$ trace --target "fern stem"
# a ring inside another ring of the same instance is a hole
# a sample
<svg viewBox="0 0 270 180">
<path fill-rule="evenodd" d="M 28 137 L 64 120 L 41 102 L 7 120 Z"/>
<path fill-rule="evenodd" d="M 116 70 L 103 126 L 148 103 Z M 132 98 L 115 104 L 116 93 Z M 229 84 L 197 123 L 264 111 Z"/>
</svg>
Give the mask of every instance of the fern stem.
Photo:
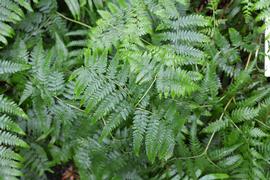
<svg viewBox="0 0 270 180">
<path fill-rule="evenodd" d="M 149 87 L 144 94 L 136 104 L 135 106 L 136 108 L 139 104 L 145 97 L 151 89 L 155 82 L 157 78 L 157 74 L 156 74 L 153 81 L 152 82 Z"/>
<path fill-rule="evenodd" d="M 270 129 L 270 126 L 269 126 L 262 122 L 257 119 L 254 120 L 266 127 Z"/>
<path fill-rule="evenodd" d="M 177 159 L 195 159 L 201 157 L 206 156 L 209 148 L 213 139 L 215 135 L 216 131 L 214 131 L 211 135 L 211 136 L 204 151 L 201 154 L 193 156 L 188 157 L 184 157 L 174 158 Z M 229 106 L 233 99 L 233 96 L 227 103 L 224 108 L 222 113 L 219 118 L 220 121 L 223 117 L 228 107 Z"/>
<path fill-rule="evenodd" d="M 92 27 L 88 25 L 79 21 L 77 21 L 73 19 L 67 17 L 61 13 L 60 12 L 56 12 L 58 15 L 65 19 L 74 23 L 80 24 L 81 25 L 90 29 Z"/>
<path fill-rule="evenodd" d="M 65 104 L 72 108 L 84 113 L 85 113 L 85 111 L 71 104 L 65 102 L 61 99 L 56 96 L 53 96 L 59 101 L 60 101 Z"/>
<path fill-rule="evenodd" d="M 245 71 L 247 69 L 251 59 L 252 55 L 252 53 L 249 53 L 249 54 L 246 65 L 245 66 Z"/>
<path fill-rule="evenodd" d="M 151 114 L 154 114 L 152 112 L 142 108 L 138 107 L 136 109 L 147 112 Z"/>
<path fill-rule="evenodd" d="M 222 169 L 210 159 L 208 155 L 206 155 L 207 160 L 214 166 L 219 169 Z"/>
</svg>

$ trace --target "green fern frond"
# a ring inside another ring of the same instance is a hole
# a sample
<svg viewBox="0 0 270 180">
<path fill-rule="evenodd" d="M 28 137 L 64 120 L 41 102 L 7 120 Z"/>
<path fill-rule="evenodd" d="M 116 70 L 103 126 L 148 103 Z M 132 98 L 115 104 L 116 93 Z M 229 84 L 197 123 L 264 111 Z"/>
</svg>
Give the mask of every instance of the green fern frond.
<svg viewBox="0 0 270 180">
<path fill-rule="evenodd" d="M 164 38 L 162 39 L 167 40 L 169 40 L 175 43 L 179 41 L 183 41 L 192 42 L 190 43 L 195 42 L 200 43 L 208 41 L 207 40 L 207 36 L 203 35 L 203 34 L 192 31 L 184 30 L 178 30 L 175 32 L 165 32 L 167 33 L 163 34 Z"/>
<path fill-rule="evenodd" d="M 0 116 L 0 129 L 16 133 L 23 135 L 25 135 L 25 134 L 21 128 L 20 128 L 18 124 L 14 123 L 11 119 L 11 118 L 4 114 L 5 115 Z"/>
<path fill-rule="evenodd" d="M 22 152 L 23 156 L 26 161 L 23 168 L 25 170 L 29 170 L 33 173 L 31 174 L 26 174 L 28 175 L 24 178 L 31 178 L 30 176 L 38 177 L 42 178 L 42 175 L 44 178 L 44 172 L 49 171 L 47 172 L 52 172 L 50 168 L 51 165 L 46 153 L 44 149 L 40 145 L 36 144 L 31 144 L 30 147 L 31 147 L 29 150 Z"/>
<path fill-rule="evenodd" d="M 243 100 L 237 103 L 238 108 L 239 107 L 243 107 L 252 106 L 263 100 L 263 98 L 267 96 L 270 92 L 270 88 L 266 88 L 266 89 L 267 90 L 263 89 L 264 90 L 260 89 L 252 92 L 251 96 L 246 98 Z M 265 103 L 260 104 L 262 105 Z"/>
<path fill-rule="evenodd" d="M 30 68 L 30 66 L 26 64 L 20 64 L 8 61 L 0 61 L 0 74 L 6 74 L 13 73 L 26 70 Z"/>
<path fill-rule="evenodd" d="M 212 160 L 219 160 L 224 158 L 224 157 L 232 155 L 232 153 L 233 153 L 243 144 L 237 144 L 235 145 L 234 145 L 230 147 L 223 148 L 214 150 L 210 152 L 209 151 L 209 156 L 210 156 Z"/>
<path fill-rule="evenodd" d="M 15 103 L 2 95 L 0 95 L 0 112 L 12 114 L 16 115 L 23 118 L 27 118 L 27 116 L 22 109 L 18 107 Z"/>
<path fill-rule="evenodd" d="M 57 93 L 58 92 L 63 90 L 65 84 L 64 79 L 64 77 L 62 73 L 58 72 L 52 72 L 48 77 L 48 89 L 49 91 Z"/>
<path fill-rule="evenodd" d="M 257 10 L 258 10 L 266 8 L 270 6 L 270 2 L 266 0 L 260 0 L 256 2 L 255 7 Z"/>
<path fill-rule="evenodd" d="M 210 23 L 206 18 L 201 15 L 186 15 L 188 16 L 184 16 L 180 17 L 170 25 L 171 27 L 172 28 L 177 29 L 193 27 L 204 27 L 209 26 L 209 22 Z"/>
<path fill-rule="evenodd" d="M 229 31 L 230 40 L 233 46 L 237 47 L 241 45 L 242 45 L 243 41 L 242 37 L 238 31 L 233 28 L 230 28 Z"/>
<path fill-rule="evenodd" d="M 248 83 L 250 81 L 250 77 L 249 72 L 245 71 L 242 71 L 239 75 L 235 77 L 235 81 L 229 86 L 227 91 L 226 91 L 225 95 L 227 98 L 227 99 L 234 96 L 235 95 L 236 95 L 239 90 L 245 86 L 245 83 Z"/>
<path fill-rule="evenodd" d="M 175 140 L 174 135 L 172 129 L 165 125 L 166 124 L 161 124 L 158 133 L 159 131 L 159 141 L 158 139 L 159 144 L 157 146 L 158 152 L 158 156 L 160 160 L 168 160 L 173 154 L 175 144 Z"/>
<path fill-rule="evenodd" d="M 65 2 L 67 5 L 72 14 L 75 19 L 80 19 L 80 4 L 78 0 L 65 0 Z"/>
<path fill-rule="evenodd" d="M 33 11 L 29 2 L 24 1 L 20 0 L 1 0 L 0 3 L 0 43 L 4 44 L 0 46 L 1 49 L 3 46 L 8 44 L 8 42 L 7 38 L 10 37 L 10 38 L 14 36 L 15 33 L 13 28 L 10 25 L 10 23 L 16 24 L 20 22 L 24 17 L 24 13 L 22 7 L 23 7 L 29 11 Z"/>
<path fill-rule="evenodd" d="M 0 143 L 4 145 L 14 146 L 27 147 L 29 146 L 23 141 L 15 135 L 13 135 L 10 133 L 5 131 L 1 131 L 0 129 Z"/>
<path fill-rule="evenodd" d="M 228 119 L 226 118 L 222 119 L 221 119 L 214 122 L 211 122 L 208 126 L 203 129 L 204 132 L 209 133 L 217 132 L 228 127 L 230 123 Z"/>
<path fill-rule="evenodd" d="M 33 94 L 34 90 L 34 88 L 32 82 L 28 81 L 25 85 L 25 86 L 24 90 L 20 98 L 20 100 L 19 104 L 21 104 L 28 98 Z"/>
<path fill-rule="evenodd" d="M 26 148 L 29 147 L 26 142 L 25 142 L 18 137 L 15 133 L 22 135 L 26 135 L 25 134 L 18 124 L 12 121 L 10 117 L 5 114 L 9 114 L 16 115 L 23 118 L 27 118 L 27 116 L 23 111 L 22 109 L 17 106 L 14 102 L 8 99 L 2 95 L 0 95 L 0 113 L 2 114 L 0 117 L 0 161 L 1 159 L 0 168 L 0 176 L 3 178 L 9 178 L 11 179 L 16 177 L 17 176 L 22 176 L 22 174 L 20 170 L 19 169 L 21 168 L 23 159 L 19 154 L 15 153 L 12 149 L 13 146 Z"/>
<path fill-rule="evenodd" d="M 224 159 L 218 163 L 219 166 L 225 168 L 227 168 L 239 165 L 243 159 L 240 155 L 232 155 L 234 156 L 230 156 Z"/>
<path fill-rule="evenodd" d="M 179 68 L 180 69 L 167 69 L 158 73 L 156 86 L 158 91 L 163 94 L 164 94 L 166 98 L 169 94 L 173 97 L 178 96 L 182 96 L 189 95 L 193 92 L 195 92 L 199 88 L 194 81 L 197 81 L 201 79 L 201 75 L 199 73 L 195 72 L 188 71 L 188 72 Z M 176 84 L 181 83 L 178 85 Z"/>
<path fill-rule="evenodd" d="M 49 64 L 45 64 L 48 62 L 46 62 L 45 53 L 41 43 L 40 41 L 36 47 L 35 45 L 35 47 L 31 53 L 31 60 L 32 70 L 36 75 L 37 80 L 42 84 L 46 84 L 47 83 L 47 79 L 48 73 Z"/>
<path fill-rule="evenodd" d="M 252 128 L 254 129 L 250 129 L 249 133 L 251 136 L 252 137 L 259 138 L 263 137 L 267 137 L 269 135 L 267 134 L 260 129 L 258 128 Z"/>
<path fill-rule="evenodd" d="M 123 3 L 119 4 L 119 8 L 116 4 L 109 3 L 110 12 L 106 11 L 99 11 L 100 15 L 103 18 L 97 21 L 97 27 L 93 28 L 90 33 L 89 47 L 98 48 L 106 48 L 104 49 L 110 48 L 113 44 L 115 47 L 118 43 L 127 38 L 130 39 L 134 39 L 138 38 L 143 35 L 151 32 L 151 27 L 150 18 L 149 18 L 143 1 L 139 0 L 134 0 L 136 1 L 132 1 L 130 5 Z"/>
<path fill-rule="evenodd" d="M 149 119 L 150 113 L 146 110 L 144 109 L 147 107 L 149 99 L 148 97 L 141 102 L 140 107 L 135 110 L 133 120 L 133 150 L 138 157 L 143 140 L 147 127 Z"/>
<path fill-rule="evenodd" d="M 125 102 L 121 101 L 123 102 L 115 109 L 115 112 L 111 113 L 109 117 L 106 119 L 108 119 L 104 127 L 101 135 L 101 139 L 105 138 L 106 137 L 115 129 L 124 121 L 128 119 L 127 118 L 129 115 L 131 111 L 131 109 L 130 105 L 126 102 Z"/>
<path fill-rule="evenodd" d="M 247 120 L 251 120 L 257 116 L 258 114 L 258 109 L 246 107 L 245 108 L 241 108 L 233 110 L 231 114 L 231 117 L 234 122 L 241 122 Z"/>
<path fill-rule="evenodd" d="M 160 122 L 159 116 L 156 114 L 152 114 L 150 117 L 149 122 L 147 128 L 145 140 L 146 152 L 148 158 L 152 163 L 154 162 L 156 157 L 158 153 L 157 145 L 158 141 L 158 133 Z"/>
</svg>

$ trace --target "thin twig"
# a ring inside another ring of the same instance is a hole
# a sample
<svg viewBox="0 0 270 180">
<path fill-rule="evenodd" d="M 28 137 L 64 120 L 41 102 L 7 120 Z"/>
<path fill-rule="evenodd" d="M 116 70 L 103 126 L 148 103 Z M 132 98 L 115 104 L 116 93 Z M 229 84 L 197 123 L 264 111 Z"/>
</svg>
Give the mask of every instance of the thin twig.
<svg viewBox="0 0 270 180">
<path fill-rule="evenodd" d="M 65 19 L 74 23 L 80 24 L 81 25 L 90 29 L 92 27 L 88 25 L 79 21 L 72 19 L 68 17 L 67 17 L 61 13 L 59 12 L 57 12 L 58 15 Z"/>
<path fill-rule="evenodd" d="M 53 96 L 59 101 L 60 101 L 65 104 L 72 108 L 84 113 L 85 113 L 85 111 L 73 105 L 66 102 L 65 102 L 61 99 L 56 96 Z"/>
<path fill-rule="evenodd" d="M 139 107 L 136 108 L 136 109 L 147 112 L 151 114 L 153 114 L 153 112 L 147 110 Z"/>
<path fill-rule="evenodd" d="M 207 160 L 213 165 L 219 169 L 222 169 L 210 159 L 208 155 L 206 155 Z"/>
<path fill-rule="evenodd" d="M 269 126 L 262 122 L 257 119 L 254 120 L 266 127 L 270 129 L 270 126 Z"/>
<path fill-rule="evenodd" d="M 198 155 L 187 157 L 181 157 L 175 159 L 194 159 L 207 155 L 208 150 L 215 135 L 216 131 L 214 131 L 211 135 L 211 136 L 204 151 L 202 153 Z M 224 108 L 224 109 L 222 113 L 219 118 L 220 121 L 223 117 L 228 107 L 229 106 L 233 99 L 233 96 L 228 102 Z"/>
<path fill-rule="evenodd" d="M 249 53 L 249 54 L 246 65 L 245 66 L 245 71 L 247 69 L 251 59 L 252 55 L 252 53 Z"/>
<path fill-rule="evenodd" d="M 148 93 L 154 84 L 157 78 L 157 75 L 155 75 L 154 79 L 150 85 L 149 87 L 144 94 L 136 104 L 135 106 L 136 108 L 139 104 L 144 98 Z"/>
</svg>

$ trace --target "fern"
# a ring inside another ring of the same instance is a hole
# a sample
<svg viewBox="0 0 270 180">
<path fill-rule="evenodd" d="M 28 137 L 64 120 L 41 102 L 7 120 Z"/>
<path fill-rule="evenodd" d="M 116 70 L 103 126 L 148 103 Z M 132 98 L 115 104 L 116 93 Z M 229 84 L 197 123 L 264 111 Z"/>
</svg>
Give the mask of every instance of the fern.
<svg viewBox="0 0 270 180">
<path fill-rule="evenodd" d="M 16 134 L 25 135 L 24 131 L 14 122 L 12 120 L 7 114 L 15 115 L 23 118 L 27 118 L 27 116 L 23 111 L 22 109 L 17 106 L 14 102 L 1 95 L 0 98 L 0 113 L 2 114 L 0 117 L 0 157 L 1 161 L 0 166 L 1 167 L 0 174 L 2 178 L 14 178 L 17 176 L 22 176 L 20 169 L 22 165 L 23 161 L 23 159 L 19 154 L 15 153 L 12 149 L 13 146 L 21 147 L 25 148 L 29 146 L 22 140 Z"/>
<path fill-rule="evenodd" d="M 136 109 L 135 113 L 134 111 L 133 130 L 133 147 L 136 155 L 138 156 L 139 154 L 143 139 L 146 132 L 148 121 L 149 123 L 149 115 L 150 115 L 148 111 L 146 110 L 145 109 L 148 104 L 147 99 L 146 97 L 142 102 L 140 106 L 140 108 Z"/>
<path fill-rule="evenodd" d="M 218 0 L 204 1 L 168 0 L 136 0 L 132 1 L 118 0 L 67 0 L 63 1 L 43 0 L 0 0 L 0 75 L 0 172 L 0 179 L 114 179 L 201 179 L 270 179 L 269 167 L 270 149 L 269 129 L 270 125 L 269 116 L 270 109 L 269 86 L 262 69 L 264 56 L 263 31 L 268 22 L 269 2 L 265 0 L 222 1 Z M 21 108 L 8 97 L 19 103 Z"/>
<path fill-rule="evenodd" d="M 0 41 L 2 44 L 0 47 L 3 47 L 3 45 L 7 45 L 8 43 L 7 37 L 13 37 L 15 33 L 13 28 L 11 27 L 9 23 L 13 23 L 16 24 L 20 22 L 24 16 L 24 13 L 22 7 L 23 7 L 29 11 L 33 11 L 30 4 L 29 3 L 25 1 L 15 0 L 1 0 L 0 3 L 0 11 L 1 9 L 0 17 L 0 28 L 1 32 L 0 37 Z"/>
<path fill-rule="evenodd" d="M 89 47 L 102 48 L 109 48 L 113 45 L 117 45 L 118 42 L 127 38 L 130 39 L 138 38 L 143 35 L 151 32 L 151 26 L 150 19 L 147 14 L 146 8 L 147 7 L 143 6 L 144 2 L 139 0 L 132 2 L 130 6 L 126 3 L 119 3 L 119 6 L 115 5 L 116 4 L 109 3 L 108 7 L 111 12 L 99 10 L 99 14 L 101 15 L 102 19 L 98 20 L 97 23 L 98 27 L 92 29 L 90 33 Z"/>
<path fill-rule="evenodd" d="M 26 70 L 29 69 L 29 65 L 14 63 L 13 63 L 9 61 L 0 61 L 0 74 L 13 73 Z"/>
</svg>

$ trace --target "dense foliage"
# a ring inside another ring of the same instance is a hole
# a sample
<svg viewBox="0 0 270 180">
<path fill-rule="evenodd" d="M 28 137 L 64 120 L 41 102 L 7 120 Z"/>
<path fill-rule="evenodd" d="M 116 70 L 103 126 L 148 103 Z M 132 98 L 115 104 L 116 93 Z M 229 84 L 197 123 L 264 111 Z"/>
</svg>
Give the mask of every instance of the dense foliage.
<svg viewBox="0 0 270 180">
<path fill-rule="evenodd" d="M 270 0 L 100 0 L 0 0 L 0 179 L 44 180 L 49 179 L 132 179 L 136 180 L 143 179 L 205 180 L 218 179 L 270 179 L 270 86 L 263 73 L 264 47 L 264 31 L 270 11 Z M 65 174 L 59 170 L 69 166 L 76 170 Z"/>
</svg>

